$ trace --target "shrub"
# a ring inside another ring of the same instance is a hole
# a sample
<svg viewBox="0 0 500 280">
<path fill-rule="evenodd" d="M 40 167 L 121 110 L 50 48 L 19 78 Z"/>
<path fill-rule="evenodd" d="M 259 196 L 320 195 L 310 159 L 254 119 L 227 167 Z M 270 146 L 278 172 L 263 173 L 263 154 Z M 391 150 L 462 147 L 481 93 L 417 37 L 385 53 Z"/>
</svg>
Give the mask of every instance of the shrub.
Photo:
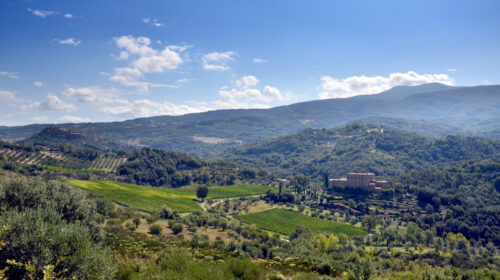
<svg viewBox="0 0 500 280">
<path fill-rule="evenodd" d="M 236 278 L 244 280 L 257 280 L 264 279 L 264 272 L 261 266 L 257 263 L 253 262 L 247 258 L 242 259 L 238 258 L 233 258 L 226 261 L 227 268 Z"/>
<path fill-rule="evenodd" d="M 140 217 L 134 217 L 133 220 L 133 222 L 136 226 L 137 228 L 141 223 Z"/>
<path fill-rule="evenodd" d="M 131 231 L 135 231 L 136 229 L 136 225 L 133 223 L 127 223 L 126 226 L 127 229 Z"/>
<path fill-rule="evenodd" d="M 146 217 L 146 221 L 150 224 L 153 223 L 158 220 L 158 217 L 154 215 L 153 215 Z"/>
<path fill-rule="evenodd" d="M 169 207 L 165 206 L 164 205 L 160 213 L 160 218 L 167 219 L 173 219 L 175 217 L 174 213 Z"/>
<path fill-rule="evenodd" d="M 161 234 L 162 230 L 161 226 L 160 226 L 156 224 L 152 224 L 149 228 L 149 230 L 150 234 L 157 235 Z"/>
<path fill-rule="evenodd" d="M 0 249 L 0 266 L 3 267 L 7 260 L 12 259 L 22 263 L 29 263 L 35 267 L 36 280 L 42 275 L 44 267 L 48 265 L 55 265 L 54 272 L 69 279 L 94 279 L 108 275 L 112 267 L 110 255 L 98 244 L 94 242 L 92 236 L 84 225 L 67 223 L 61 216 L 53 210 L 29 209 L 23 211 L 12 210 L 4 213 L 0 217 L 0 224 L 8 225 L 8 229 L 3 233 L 2 238 L 8 245 Z M 8 279 L 20 279 L 27 278 L 26 270 L 12 267 L 7 271 Z"/>
<path fill-rule="evenodd" d="M 317 267 L 318 274 L 319 273 L 325 275 L 329 275 L 331 272 L 331 266 L 329 264 L 325 263 L 322 264 Z"/>
<path fill-rule="evenodd" d="M 79 223 L 88 228 L 91 235 L 94 240 L 98 240 L 102 239 L 100 226 L 95 219 L 97 211 L 96 204 L 88 198 L 87 193 L 61 182 L 53 181 L 45 181 L 38 179 L 16 178 L 14 179 L 0 179 L 0 212 L 12 210 L 16 210 L 21 212 L 27 209 L 41 209 L 52 210 L 57 213 L 61 213 L 61 219 L 69 223 Z"/>
<path fill-rule="evenodd" d="M 182 233 L 183 228 L 182 224 L 176 223 L 177 224 L 173 224 L 171 228 L 173 233 L 176 234 L 180 233 L 181 231 Z"/>
</svg>

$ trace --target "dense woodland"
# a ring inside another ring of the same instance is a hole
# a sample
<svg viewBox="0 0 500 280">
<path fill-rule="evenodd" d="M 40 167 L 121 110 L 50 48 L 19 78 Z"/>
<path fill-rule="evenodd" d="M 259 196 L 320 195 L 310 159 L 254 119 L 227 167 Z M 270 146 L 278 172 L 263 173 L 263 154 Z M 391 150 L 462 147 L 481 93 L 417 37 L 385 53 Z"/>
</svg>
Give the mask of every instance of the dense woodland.
<svg viewBox="0 0 500 280">
<path fill-rule="evenodd" d="M 374 125 L 353 124 L 339 129 L 308 129 L 292 135 L 280 137 L 275 139 L 252 145 L 228 149 L 222 153 L 222 157 L 244 166 L 262 167 L 282 177 L 304 174 L 320 182 L 326 173 L 332 178 L 344 176 L 348 172 L 372 172 L 383 178 L 406 173 L 412 170 L 419 169 L 456 161 L 477 158 L 497 158 L 500 151 L 500 142 L 477 137 L 449 136 L 439 139 L 427 138 L 410 132 Z"/>
<path fill-rule="evenodd" d="M 500 159 L 488 160 L 474 160 L 456 163 L 446 166 L 414 172 L 395 178 L 394 185 L 396 189 L 405 188 L 417 197 L 420 206 L 425 210 L 426 214 L 423 218 L 410 218 L 423 228 L 432 228 L 437 234 L 442 236 L 450 232 L 463 234 L 468 239 L 481 242 L 485 245 L 490 242 L 500 246 Z M 439 210 L 445 208 L 444 214 Z"/>
<path fill-rule="evenodd" d="M 188 185 L 192 183 L 214 185 L 220 184 L 225 185 L 232 185 L 238 180 L 250 182 L 272 182 L 273 177 L 264 170 L 260 169 L 245 167 L 238 168 L 235 164 L 224 161 L 207 161 L 181 153 L 148 148 L 144 148 L 139 150 L 135 150 L 129 154 L 128 162 L 122 165 L 118 169 L 119 175 L 125 176 L 128 181 L 143 185 L 179 187 Z"/>
</svg>

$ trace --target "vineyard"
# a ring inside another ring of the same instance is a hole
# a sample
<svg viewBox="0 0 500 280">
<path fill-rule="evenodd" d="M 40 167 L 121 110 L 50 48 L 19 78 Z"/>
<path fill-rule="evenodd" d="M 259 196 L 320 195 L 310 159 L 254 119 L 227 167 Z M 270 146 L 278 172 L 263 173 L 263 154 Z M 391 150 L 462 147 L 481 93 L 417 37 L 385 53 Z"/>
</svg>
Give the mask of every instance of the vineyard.
<svg viewBox="0 0 500 280">
<path fill-rule="evenodd" d="M 132 208 L 152 212 L 159 212 L 165 204 L 172 209 L 181 212 L 186 212 L 201 211 L 201 209 L 196 201 L 196 187 L 168 188 L 164 188 L 136 185 L 119 182 L 105 181 L 93 181 L 69 180 L 70 185 L 89 191 L 95 195 L 101 196 Z M 239 185 L 223 186 L 215 186 L 209 187 L 209 191 L 207 199 L 218 199 L 263 194 L 268 190 L 274 188 L 260 185 L 244 184 Z"/>
<path fill-rule="evenodd" d="M 95 169 L 109 171 L 114 171 L 120 165 L 126 162 L 128 158 L 112 157 L 100 157 L 96 159 L 90 164 L 89 169 Z"/>
<path fill-rule="evenodd" d="M 0 151 L 0 155 L 4 155 L 11 161 L 22 164 L 30 164 L 28 165 L 37 164 L 41 164 L 43 160 L 45 160 L 48 156 L 44 154 L 40 153 L 27 152 L 27 151 L 20 149 L 11 149 L 1 148 Z"/>
<path fill-rule="evenodd" d="M 263 229 L 288 235 L 292 233 L 298 225 L 303 225 L 309 228 L 314 233 L 325 233 L 344 234 L 351 237 L 353 236 L 366 234 L 365 230 L 345 223 L 340 223 L 317 218 L 310 217 L 299 213 L 282 209 L 277 208 L 250 214 L 240 215 L 236 217 L 242 221 L 247 223 L 254 224 L 258 227 Z"/>
<path fill-rule="evenodd" d="M 5 156 L 7 160 L 20 164 L 35 165 L 42 165 L 75 169 L 85 169 L 102 170 L 110 172 L 115 170 L 120 165 L 126 162 L 127 158 L 113 156 L 99 157 L 92 161 L 85 160 L 74 157 L 55 151 L 33 151 L 22 149 L 0 148 L 0 155 Z"/>
</svg>

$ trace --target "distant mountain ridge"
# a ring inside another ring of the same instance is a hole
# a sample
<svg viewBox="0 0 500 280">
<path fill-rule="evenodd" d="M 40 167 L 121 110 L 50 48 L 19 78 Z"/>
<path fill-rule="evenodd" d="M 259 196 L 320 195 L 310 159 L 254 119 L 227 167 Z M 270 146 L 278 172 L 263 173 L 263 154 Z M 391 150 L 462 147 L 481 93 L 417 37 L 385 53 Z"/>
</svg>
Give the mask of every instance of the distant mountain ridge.
<svg viewBox="0 0 500 280">
<path fill-rule="evenodd" d="M 293 133 L 308 128 L 331 128 L 343 126 L 355 122 L 382 124 L 395 128 L 408 129 L 428 136 L 439 137 L 449 134 L 478 135 L 493 138 L 500 138 L 500 86 L 451 87 L 440 84 L 427 84 L 413 87 L 396 87 L 379 94 L 358 96 L 350 98 L 319 100 L 299 103 L 267 109 L 248 109 L 220 110 L 180 116 L 161 116 L 129 120 L 121 122 L 72 124 L 62 124 L 58 126 L 92 135 L 97 135 L 118 143 L 130 143 L 164 149 L 181 151 L 205 157 L 214 156 L 217 152 L 229 147 L 250 144 Z M 0 138 L 7 139 L 26 138 L 50 125 L 29 125 L 17 127 L 0 127 Z M 211 143 L 202 139 L 218 139 Z"/>
</svg>

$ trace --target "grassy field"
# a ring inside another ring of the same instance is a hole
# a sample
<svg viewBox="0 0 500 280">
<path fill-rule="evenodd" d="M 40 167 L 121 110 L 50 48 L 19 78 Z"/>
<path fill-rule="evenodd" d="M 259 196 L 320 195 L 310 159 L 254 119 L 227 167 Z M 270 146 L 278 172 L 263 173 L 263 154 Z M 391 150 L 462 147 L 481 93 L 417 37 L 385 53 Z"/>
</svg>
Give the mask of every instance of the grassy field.
<svg viewBox="0 0 500 280">
<path fill-rule="evenodd" d="M 277 208 L 268 210 L 251 214 L 240 215 L 236 217 L 242 221 L 253 224 L 263 229 L 289 235 L 294 231 L 297 225 L 303 225 L 309 228 L 314 233 L 332 233 L 337 234 L 342 233 L 348 236 L 363 235 L 367 233 L 363 229 L 346 224 L 329 221 L 317 218 L 314 218 L 291 211 Z"/>
<path fill-rule="evenodd" d="M 102 196 L 114 201 L 128 206 L 133 208 L 150 212 L 159 211 L 165 205 L 180 212 L 202 211 L 195 199 L 196 197 L 196 188 L 192 187 L 176 188 L 178 189 L 142 186 L 118 182 L 104 181 L 93 181 L 69 180 L 68 182 L 76 187 L 87 190 L 97 195 Z M 271 187 L 256 185 L 235 185 L 231 186 L 219 186 L 209 187 L 209 193 L 207 199 L 225 198 L 252 195 L 265 193 Z"/>
</svg>

